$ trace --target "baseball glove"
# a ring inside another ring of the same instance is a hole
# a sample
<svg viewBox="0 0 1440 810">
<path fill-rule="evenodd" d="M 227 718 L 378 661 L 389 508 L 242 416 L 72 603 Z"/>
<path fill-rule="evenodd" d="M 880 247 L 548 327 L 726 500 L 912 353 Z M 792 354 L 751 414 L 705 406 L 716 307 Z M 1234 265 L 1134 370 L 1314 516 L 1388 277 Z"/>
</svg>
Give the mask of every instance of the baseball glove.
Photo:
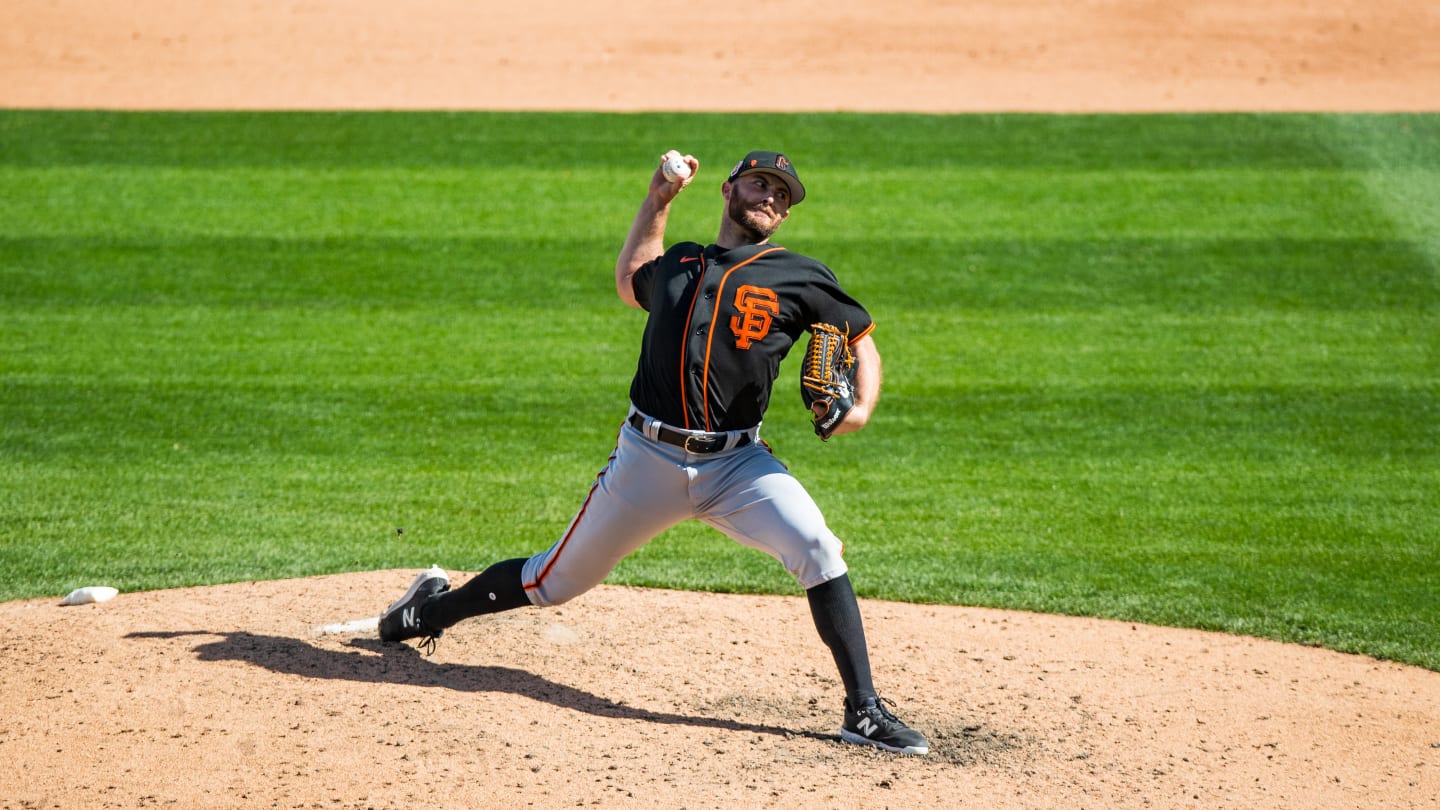
<svg viewBox="0 0 1440 810">
<path fill-rule="evenodd" d="M 807 347 L 801 373 L 801 394 L 805 405 L 812 412 L 815 433 L 826 441 L 855 404 L 855 383 L 856 359 L 848 344 L 848 332 L 826 323 L 816 323 L 811 326 L 812 334 Z"/>
</svg>

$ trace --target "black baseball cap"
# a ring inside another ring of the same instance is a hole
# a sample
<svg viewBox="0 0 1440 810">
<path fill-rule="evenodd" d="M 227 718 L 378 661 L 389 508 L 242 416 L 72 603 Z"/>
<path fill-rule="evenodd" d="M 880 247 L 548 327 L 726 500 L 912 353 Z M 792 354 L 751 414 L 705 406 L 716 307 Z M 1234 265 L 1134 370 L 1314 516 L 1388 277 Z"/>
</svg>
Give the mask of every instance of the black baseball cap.
<svg viewBox="0 0 1440 810">
<path fill-rule="evenodd" d="M 786 183 L 790 193 L 790 206 L 800 203 L 805 196 L 805 190 L 792 163 L 784 154 L 771 151 L 757 150 L 749 152 L 732 170 L 726 182 L 733 182 L 740 176 L 757 172 L 766 172 L 777 176 Z"/>
</svg>

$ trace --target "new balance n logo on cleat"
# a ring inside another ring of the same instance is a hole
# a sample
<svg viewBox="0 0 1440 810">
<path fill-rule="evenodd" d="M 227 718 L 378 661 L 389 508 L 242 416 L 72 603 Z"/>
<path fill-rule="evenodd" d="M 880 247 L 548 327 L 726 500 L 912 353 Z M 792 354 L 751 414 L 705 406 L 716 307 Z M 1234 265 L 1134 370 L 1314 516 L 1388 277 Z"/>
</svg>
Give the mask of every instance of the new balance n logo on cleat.
<svg viewBox="0 0 1440 810">
<path fill-rule="evenodd" d="M 928 755 L 928 742 L 925 737 L 907 726 L 885 707 L 890 701 L 873 697 L 867 699 L 857 707 L 852 707 L 848 697 L 845 703 L 845 718 L 841 733 L 842 740 L 849 743 L 873 746 L 889 752 L 913 755 Z"/>
<path fill-rule="evenodd" d="M 393 642 L 416 638 L 436 639 L 442 635 L 443 628 L 429 628 L 422 620 L 421 611 L 426 601 L 435 595 L 449 590 L 448 574 L 437 567 L 433 567 L 418 574 L 404 595 L 384 611 L 379 620 L 379 634 L 382 641 Z"/>
</svg>

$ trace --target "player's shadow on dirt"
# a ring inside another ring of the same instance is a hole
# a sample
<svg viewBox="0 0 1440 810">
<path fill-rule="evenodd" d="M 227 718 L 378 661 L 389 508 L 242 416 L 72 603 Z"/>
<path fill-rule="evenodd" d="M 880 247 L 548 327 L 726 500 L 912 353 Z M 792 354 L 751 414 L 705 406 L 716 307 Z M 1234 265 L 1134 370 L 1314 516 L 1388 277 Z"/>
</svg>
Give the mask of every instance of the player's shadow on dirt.
<svg viewBox="0 0 1440 810">
<path fill-rule="evenodd" d="M 242 632 L 214 633 L 203 631 L 131 632 L 126 639 L 172 639 L 187 636 L 221 636 L 220 640 L 198 645 L 193 649 L 201 661 L 243 661 L 277 673 L 306 677 L 429 687 L 474 692 L 509 693 L 547 702 L 557 706 L 606 718 L 692 726 L 730 731 L 832 740 L 837 736 L 737 721 L 733 719 L 665 713 L 633 707 L 511 667 L 433 663 L 407 645 L 385 645 L 377 639 L 351 639 L 348 645 L 368 652 L 347 652 L 318 648 L 299 639 Z"/>
</svg>

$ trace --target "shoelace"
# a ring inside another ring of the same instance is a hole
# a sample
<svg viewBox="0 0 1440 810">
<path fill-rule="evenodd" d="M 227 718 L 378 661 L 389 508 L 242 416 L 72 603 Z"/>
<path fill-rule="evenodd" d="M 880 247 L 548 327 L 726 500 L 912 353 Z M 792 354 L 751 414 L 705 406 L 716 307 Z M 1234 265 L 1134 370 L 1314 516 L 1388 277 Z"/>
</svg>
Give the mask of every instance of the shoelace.
<svg viewBox="0 0 1440 810">
<path fill-rule="evenodd" d="M 443 633 L 443 631 L 427 632 L 417 644 L 417 649 L 421 651 L 426 657 L 433 655 L 437 648 L 438 644 L 438 640 Z M 448 581 L 436 591 L 430 595 L 432 598 L 438 594 L 448 592 L 450 588 Z M 421 619 L 419 623 L 422 630 L 429 630 L 428 625 Z"/>
<path fill-rule="evenodd" d="M 898 705 L 894 701 L 877 695 L 875 703 L 873 707 L 862 708 L 861 711 L 868 713 L 869 708 L 873 708 L 885 720 L 895 723 L 900 723 L 898 717 L 885 707 Z"/>
</svg>

